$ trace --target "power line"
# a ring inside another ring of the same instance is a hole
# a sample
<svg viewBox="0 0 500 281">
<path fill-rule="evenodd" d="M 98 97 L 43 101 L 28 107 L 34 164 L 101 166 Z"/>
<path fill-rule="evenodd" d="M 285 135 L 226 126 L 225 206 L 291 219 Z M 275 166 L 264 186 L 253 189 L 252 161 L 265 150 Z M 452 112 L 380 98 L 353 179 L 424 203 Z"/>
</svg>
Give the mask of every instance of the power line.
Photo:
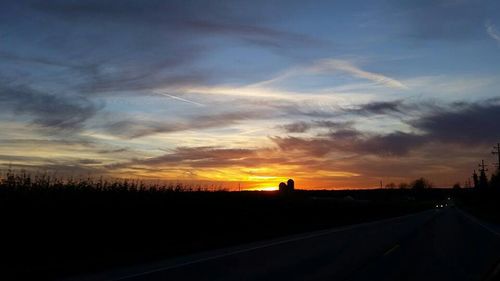
<svg viewBox="0 0 500 281">
<path fill-rule="evenodd" d="M 500 143 L 496 143 L 498 144 L 492 148 L 494 149 L 491 153 L 495 155 L 496 154 L 498 158 L 498 162 L 494 164 L 500 172 Z"/>
</svg>

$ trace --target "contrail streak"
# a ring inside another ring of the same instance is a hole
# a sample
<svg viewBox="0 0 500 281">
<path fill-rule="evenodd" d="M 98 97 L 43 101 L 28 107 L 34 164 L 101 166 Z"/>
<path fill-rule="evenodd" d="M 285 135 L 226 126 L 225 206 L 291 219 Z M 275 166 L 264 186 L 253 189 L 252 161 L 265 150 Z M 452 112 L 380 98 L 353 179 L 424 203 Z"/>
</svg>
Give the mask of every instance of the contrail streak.
<svg viewBox="0 0 500 281">
<path fill-rule="evenodd" d="M 176 96 L 162 92 L 156 92 L 157 94 L 165 96 L 176 100 L 192 104 L 199 106 L 205 106 L 205 104 L 200 103 L 186 99 Z"/>
</svg>

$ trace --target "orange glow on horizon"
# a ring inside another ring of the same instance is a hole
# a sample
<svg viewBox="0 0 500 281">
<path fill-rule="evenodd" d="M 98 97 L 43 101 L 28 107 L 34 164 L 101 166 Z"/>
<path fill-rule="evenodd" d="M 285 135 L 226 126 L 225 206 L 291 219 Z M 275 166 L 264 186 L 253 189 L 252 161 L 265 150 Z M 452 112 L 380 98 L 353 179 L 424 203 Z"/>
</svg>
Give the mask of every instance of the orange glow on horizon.
<svg viewBox="0 0 500 281">
<path fill-rule="evenodd" d="M 277 191 L 278 189 L 278 187 L 270 186 L 264 186 L 262 187 L 258 187 L 248 188 L 244 190 L 246 191 Z"/>
</svg>

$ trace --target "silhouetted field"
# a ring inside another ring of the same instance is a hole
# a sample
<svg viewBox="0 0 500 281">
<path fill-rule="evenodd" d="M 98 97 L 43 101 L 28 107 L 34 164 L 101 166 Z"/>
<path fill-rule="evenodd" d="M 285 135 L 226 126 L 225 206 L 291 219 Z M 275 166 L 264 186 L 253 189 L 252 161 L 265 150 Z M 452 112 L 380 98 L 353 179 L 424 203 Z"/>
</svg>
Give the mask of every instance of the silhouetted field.
<svg viewBox="0 0 500 281">
<path fill-rule="evenodd" d="M 280 194 L 276 192 L 214 192 L 200 191 L 184 192 L 185 188 L 172 188 L 156 186 L 151 189 L 138 183 L 120 182 L 108 183 L 84 180 L 76 181 L 47 180 L 41 177 L 37 180 L 20 176 L 1 181 L 0 189 L 0 209 L 2 228 L 2 280 L 10 279 L 41 280 L 103 270 L 116 266 L 124 266 L 206 250 L 224 247 L 286 235 L 402 215 L 433 207 L 437 200 L 444 200 L 452 190 L 438 189 L 417 190 L 399 189 L 343 191 L 299 191 L 289 194 Z"/>
</svg>

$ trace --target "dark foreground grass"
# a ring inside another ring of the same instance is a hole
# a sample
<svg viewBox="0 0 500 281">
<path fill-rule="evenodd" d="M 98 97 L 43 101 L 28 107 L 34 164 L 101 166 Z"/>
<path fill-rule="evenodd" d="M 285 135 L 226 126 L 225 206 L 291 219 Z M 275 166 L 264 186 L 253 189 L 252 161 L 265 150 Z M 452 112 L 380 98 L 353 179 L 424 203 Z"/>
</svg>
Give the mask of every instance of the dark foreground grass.
<svg viewBox="0 0 500 281">
<path fill-rule="evenodd" d="M 464 190 L 460 192 L 459 196 L 457 196 L 457 204 L 463 209 L 467 211 L 477 217 L 488 222 L 494 223 L 500 225 L 500 190 L 474 190 Z"/>
<path fill-rule="evenodd" d="M 298 191 L 291 194 L 279 194 L 275 192 L 186 192 L 157 188 L 152 190 L 126 187 L 117 184 L 114 188 L 102 188 L 82 183 L 61 183 L 57 185 L 9 184 L 4 181 L 0 188 L 0 215 L 2 239 L 0 279 L 37 280 L 46 280 L 104 270 L 117 266 L 123 266 L 140 263 L 280 236 L 402 215 L 432 207 L 435 201 L 445 198 L 450 191 L 436 189 L 417 192 L 412 190 L 319 191 Z"/>
<path fill-rule="evenodd" d="M 469 189 L 471 190 L 463 190 L 458 193 L 456 199 L 458 206 L 483 221 L 495 224 L 500 226 L 500 190 L 496 189 L 476 190 Z M 488 279 L 486 280 L 496 281 L 500 281 L 500 261 L 498 261 L 494 269 L 492 269 L 496 274 Z"/>
</svg>

